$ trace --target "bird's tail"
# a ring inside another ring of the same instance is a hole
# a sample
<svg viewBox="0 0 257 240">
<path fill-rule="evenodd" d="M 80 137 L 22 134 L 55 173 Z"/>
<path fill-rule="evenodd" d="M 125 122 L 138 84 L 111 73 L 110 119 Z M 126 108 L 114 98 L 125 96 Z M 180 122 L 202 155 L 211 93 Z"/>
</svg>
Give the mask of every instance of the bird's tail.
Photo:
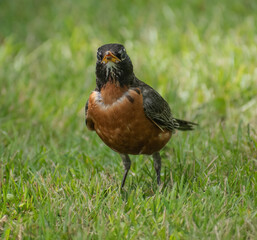
<svg viewBox="0 0 257 240">
<path fill-rule="evenodd" d="M 177 129 L 183 131 L 194 130 L 195 126 L 199 125 L 196 123 L 195 123 L 188 121 L 178 119 L 174 119 L 177 121 L 178 125 L 179 126 L 174 127 Z"/>
</svg>

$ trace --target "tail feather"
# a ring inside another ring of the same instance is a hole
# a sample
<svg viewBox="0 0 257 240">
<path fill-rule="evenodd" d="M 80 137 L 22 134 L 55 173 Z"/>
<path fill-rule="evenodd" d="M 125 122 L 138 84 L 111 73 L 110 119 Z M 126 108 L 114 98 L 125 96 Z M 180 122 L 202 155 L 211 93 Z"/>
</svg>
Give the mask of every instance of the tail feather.
<svg viewBox="0 0 257 240">
<path fill-rule="evenodd" d="M 199 125 L 196 123 L 195 123 L 188 121 L 178 119 L 174 119 L 177 121 L 178 125 L 177 127 L 176 125 L 176 129 L 183 131 L 194 130 L 195 126 Z"/>
</svg>

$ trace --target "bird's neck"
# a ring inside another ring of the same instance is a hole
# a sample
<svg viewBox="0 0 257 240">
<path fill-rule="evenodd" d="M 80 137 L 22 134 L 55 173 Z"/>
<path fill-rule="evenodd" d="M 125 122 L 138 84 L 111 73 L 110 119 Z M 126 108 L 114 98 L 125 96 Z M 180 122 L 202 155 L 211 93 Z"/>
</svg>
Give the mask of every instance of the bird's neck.
<svg viewBox="0 0 257 240">
<path fill-rule="evenodd" d="M 99 91 L 103 90 L 101 89 L 106 87 L 106 85 L 110 85 L 110 84 L 115 86 L 118 88 L 128 88 L 133 84 L 135 80 L 135 76 L 133 72 L 125 77 L 121 76 L 116 76 L 116 77 L 110 74 L 106 77 L 104 79 L 100 78 L 97 78 L 96 81 L 98 91 Z"/>
<path fill-rule="evenodd" d="M 118 81 L 108 81 L 101 89 L 101 97 L 104 104 L 109 105 L 110 105 L 117 101 L 127 92 L 129 87 L 124 85 L 125 86 L 121 86 Z"/>
</svg>

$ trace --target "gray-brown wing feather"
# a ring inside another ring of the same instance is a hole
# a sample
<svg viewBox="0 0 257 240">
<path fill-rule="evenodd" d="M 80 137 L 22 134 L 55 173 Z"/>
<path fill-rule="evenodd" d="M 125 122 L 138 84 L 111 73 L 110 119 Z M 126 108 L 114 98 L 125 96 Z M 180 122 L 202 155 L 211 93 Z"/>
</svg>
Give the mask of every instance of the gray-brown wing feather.
<svg viewBox="0 0 257 240">
<path fill-rule="evenodd" d="M 85 118 L 87 116 L 88 106 L 88 101 L 90 100 L 87 100 L 85 107 Z M 87 120 L 88 119 L 85 119 L 85 124 Z"/>
<path fill-rule="evenodd" d="M 167 129 L 173 132 L 174 130 L 175 129 L 179 127 L 179 125 L 176 120 L 172 115 L 170 108 L 167 102 L 162 98 L 160 94 L 148 85 L 141 81 L 137 79 L 136 78 L 136 83 L 140 89 L 142 93 L 143 97 L 143 105 L 146 116 L 158 126 L 162 129 Z"/>
<path fill-rule="evenodd" d="M 167 130 L 173 131 L 179 126 L 177 122 L 173 117 L 170 109 L 168 104 L 156 91 L 152 89 L 148 89 L 148 90 L 143 91 L 143 102 L 145 114 L 146 114 L 148 118 L 149 118 L 159 126 L 164 129 L 169 129 Z"/>
<path fill-rule="evenodd" d="M 85 106 L 85 122 L 87 125 L 87 119 L 86 116 L 87 118 L 88 105 L 89 99 L 88 99 Z M 95 91 L 99 91 L 97 87 L 96 86 Z"/>
</svg>

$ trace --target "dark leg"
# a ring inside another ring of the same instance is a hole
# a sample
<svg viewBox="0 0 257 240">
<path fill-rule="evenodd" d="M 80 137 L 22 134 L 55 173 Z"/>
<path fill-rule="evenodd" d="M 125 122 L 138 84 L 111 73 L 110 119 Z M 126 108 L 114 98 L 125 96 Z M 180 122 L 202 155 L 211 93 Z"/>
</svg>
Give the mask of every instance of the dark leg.
<svg viewBox="0 0 257 240">
<path fill-rule="evenodd" d="M 157 183 L 159 186 L 161 182 L 160 180 L 161 164 L 161 157 L 159 152 L 156 152 L 153 154 L 154 166 L 157 176 Z"/>
<path fill-rule="evenodd" d="M 129 171 L 131 164 L 131 162 L 129 156 L 126 154 L 120 154 L 121 157 L 123 161 L 125 171 L 123 177 L 121 185 L 121 189 L 122 189 L 125 183 L 127 175 Z"/>
</svg>

